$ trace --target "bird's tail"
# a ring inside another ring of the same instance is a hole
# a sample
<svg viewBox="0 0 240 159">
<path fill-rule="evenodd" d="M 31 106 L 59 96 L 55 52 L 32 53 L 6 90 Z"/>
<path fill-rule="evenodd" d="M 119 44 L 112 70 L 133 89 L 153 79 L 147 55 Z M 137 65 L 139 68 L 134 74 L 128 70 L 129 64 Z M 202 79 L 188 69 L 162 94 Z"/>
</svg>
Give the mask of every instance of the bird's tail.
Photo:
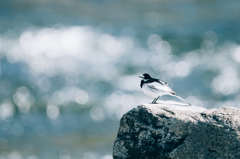
<svg viewBox="0 0 240 159">
<path fill-rule="evenodd" d="M 172 90 L 170 93 L 173 95 L 176 95 L 176 93 Z"/>
<path fill-rule="evenodd" d="M 176 97 L 181 100 L 188 104 L 189 106 L 193 106 L 191 104 L 179 96 L 175 94 L 177 93 L 173 92 L 169 95 Z"/>
</svg>

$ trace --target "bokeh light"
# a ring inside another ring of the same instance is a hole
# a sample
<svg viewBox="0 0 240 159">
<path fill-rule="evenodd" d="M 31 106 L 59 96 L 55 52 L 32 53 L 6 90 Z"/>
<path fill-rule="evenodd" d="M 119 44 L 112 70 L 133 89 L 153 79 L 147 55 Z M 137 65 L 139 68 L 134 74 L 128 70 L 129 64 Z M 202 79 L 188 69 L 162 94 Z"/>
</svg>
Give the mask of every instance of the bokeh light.
<svg viewBox="0 0 240 159">
<path fill-rule="evenodd" d="M 57 106 L 53 105 L 48 105 L 47 108 L 47 113 L 46 111 L 48 118 L 49 118 L 53 120 L 57 119 L 59 115 L 60 114 L 59 109 Z"/>
<path fill-rule="evenodd" d="M 13 96 L 13 100 L 14 102 L 18 107 L 21 112 L 26 113 L 28 112 L 30 108 L 34 103 L 34 97 L 30 94 L 29 90 L 25 87 L 22 87 L 18 88 L 16 92 Z"/>
<path fill-rule="evenodd" d="M 75 99 L 77 103 L 82 104 L 82 105 L 87 103 L 89 99 L 89 97 L 88 93 L 82 90 L 78 91 L 75 95 Z"/>
<path fill-rule="evenodd" d="M 1 119 L 4 119 L 2 120 L 9 118 L 9 117 L 13 117 L 15 113 L 15 109 L 11 101 L 12 100 L 6 99 L 5 99 L 0 106 L 0 115 Z"/>
</svg>

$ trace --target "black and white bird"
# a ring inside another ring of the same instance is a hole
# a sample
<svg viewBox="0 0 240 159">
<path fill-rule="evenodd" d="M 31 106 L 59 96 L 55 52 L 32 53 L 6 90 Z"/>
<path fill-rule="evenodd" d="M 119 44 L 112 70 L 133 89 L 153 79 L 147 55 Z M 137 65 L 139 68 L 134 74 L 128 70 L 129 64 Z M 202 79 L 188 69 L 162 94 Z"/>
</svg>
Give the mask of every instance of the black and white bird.
<svg viewBox="0 0 240 159">
<path fill-rule="evenodd" d="M 191 104 L 187 102 L 187 101 L 180 97 L 176 95 L 176 94 L 170 87 L 169 88 L 167 83 L 159 79 L 152 78 L 149 74 L 145 73 L 143 75 L 138 77 L 142 78 L 141 83 L 140 85 L 144 93 L 149 96 L 154 98 L 154 101 L 153 99 L 152 104 L 156 104 L 156 101 L 163 95 L 168 95 L 176 97 L 188 104 L 190 107 L 191 105 Z"/>
</svg>

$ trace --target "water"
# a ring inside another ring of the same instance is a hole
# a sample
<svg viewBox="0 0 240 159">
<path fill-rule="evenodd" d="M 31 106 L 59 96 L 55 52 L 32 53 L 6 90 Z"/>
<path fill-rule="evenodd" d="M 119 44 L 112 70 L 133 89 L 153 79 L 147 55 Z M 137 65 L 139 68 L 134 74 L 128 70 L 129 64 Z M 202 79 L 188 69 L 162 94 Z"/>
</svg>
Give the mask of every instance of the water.
<svg viewBox="0 0 240 159">
<path fill-rule="evenodd" d="M 99 1 L 56 1 L 52 0 L 40 1 L 2 1 L 0 7 L 0 158 L 17 159 L 48 159 L 55 158 L 68 159 L 72 158 L 95 159 L 110 159 L 114 140 L 117 134 L 120 119 L 123 114 L 140 104 L 152 102 L 151 98 L 144 95 L 139 86 L 140 82 L 138 76 L 146 72 L 167 82 L 176 93 L 194 105 L 209 108 L 230 107 L 228 106 L 240 107 L 240 98 L 239 94 L 240 84 L 239 64 L 240 60 L 240 39 L 239 4 L 237 0 L 226 3 L 222 1 L 153 1 L 111 1 L 107 0 Z M 161 100 L 173 100 L 180 102 L 172 97 L 161 97 Z"/>
</svg>

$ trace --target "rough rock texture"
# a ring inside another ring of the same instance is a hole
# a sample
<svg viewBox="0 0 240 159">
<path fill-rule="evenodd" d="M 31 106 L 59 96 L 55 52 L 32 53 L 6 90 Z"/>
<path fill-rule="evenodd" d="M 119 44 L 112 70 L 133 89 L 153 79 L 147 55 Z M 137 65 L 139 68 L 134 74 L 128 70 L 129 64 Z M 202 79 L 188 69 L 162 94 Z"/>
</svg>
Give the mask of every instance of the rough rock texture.
<svg viewBox="0 0 240 159">
<path fill-rule="evenodd" d="M 114 159 L 192 159 L 240 159 L 240 109 L 230 107 L 226 108 L 214 109 L 207 110 L 203 108 L 198 107 L 168 106 L 160 104 L 145 104 L 137 107 L 128 112 L 122 117 L 118 134 L 113 147 L 113 155 Z"/>
</svg>

